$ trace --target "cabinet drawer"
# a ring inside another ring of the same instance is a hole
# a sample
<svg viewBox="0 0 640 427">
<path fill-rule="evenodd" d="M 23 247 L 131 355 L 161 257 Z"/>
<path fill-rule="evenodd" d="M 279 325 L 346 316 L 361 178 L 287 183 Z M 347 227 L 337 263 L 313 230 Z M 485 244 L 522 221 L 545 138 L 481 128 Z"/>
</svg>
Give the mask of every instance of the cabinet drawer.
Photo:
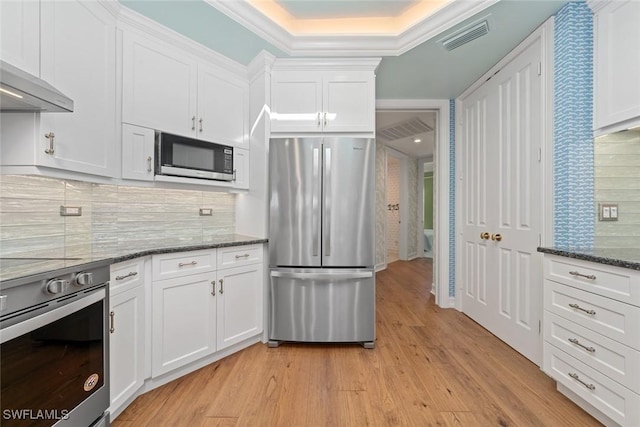
<svg viewBox="0 0 640 427">
<path fill-rule="evenodd" d="M 584 363 L 625 386 L 635 392 L 640 394 L 640 352 L 617 342 L 554 314 L 545 311 L 544 334 L 545 341 L 555 346 Z"/>
<path fill-rule="evenodd" d="M 640 308 L 636 307 L 548 280 L 545 280 L 544 301 L 544 308 L 549 311 L 624 344 L 636 349 L 640 349 L 640 329 L 636 326 L 640 324 Z"/>
<path fill-rule="evenodd" d="M 145 258 L 139 258 L 129 261 L 124 261 L 110 266 L 110 293 L 112 296 L 132 288 L 144 284 L 144 268 Z"/>
<path fill-rule="evenodd" d="M 616 422 L 624 426 L 635 426 L 640 425 L 640 396 L 553 346 L 545 342 L 543 351 L 544 357 L 543 363 L 544 371 L 558 382 L 566 387 L 589 403 Z"/>
<path fill-rule="evenodd" d="M 225 268 L 258 263 L 263 263 L 263 245 L 259 244 L 257 245 L 252 245 L 228 247 L 218 249 L 217 264 L 220 269 Z"/>
<path fill-rule="evenodd" d="M 590 262 L 561 257 L 553 257 L 545 256 L 545 278 L 561 283 L 605 296 L 634 305 L 640 306 L 640 273 L 633 270 Z"/>
<path fill-rule="evenodd" d="M 207 250 L 156 255 L 152 257 L 153 279 L 154 281 L 211 271 L 216 270 L 216 248 Z"/>
</svg>

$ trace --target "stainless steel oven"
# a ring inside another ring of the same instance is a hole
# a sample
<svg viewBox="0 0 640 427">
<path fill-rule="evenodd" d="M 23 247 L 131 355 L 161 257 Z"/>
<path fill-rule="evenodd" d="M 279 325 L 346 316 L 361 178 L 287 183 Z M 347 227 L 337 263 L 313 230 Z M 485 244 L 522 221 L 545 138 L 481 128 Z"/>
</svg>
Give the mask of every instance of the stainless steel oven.
<svg viewBox="0 0 640 427">
<path fill-rule="evenodd" d="M 0 404 L 0 425 L 5 426 L 80 426 L 108 425 L 109 388 L 108 355 L 108 297 L 109 266 L 100 262 L 58 270 L 39 277 L 34 276 L 0 283 L 1 304 L 0 329 L 0 381 L 1 385 Z"/>
</svg>

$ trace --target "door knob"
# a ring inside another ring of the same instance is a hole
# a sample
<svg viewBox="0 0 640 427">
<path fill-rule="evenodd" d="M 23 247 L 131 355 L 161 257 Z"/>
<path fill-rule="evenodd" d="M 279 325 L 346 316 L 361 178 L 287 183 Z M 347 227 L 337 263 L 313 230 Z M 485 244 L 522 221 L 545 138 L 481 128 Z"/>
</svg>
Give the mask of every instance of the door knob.
<svg viewBox="0 0 640 427">
<path fill-rule="evenodd" d="M 488 232 L 484 232 L 480 234 L 480 238 L 486 240 L 488 240 L 490 237 L 490 233 Z"/>
<path fill-rule="evenodd" d="M 501 234 L 492 234 L 491 237 L 492 240 L 497 241 L 498 241 L 498 242 L 502 240 L 502 238 Z"/>
</svg>

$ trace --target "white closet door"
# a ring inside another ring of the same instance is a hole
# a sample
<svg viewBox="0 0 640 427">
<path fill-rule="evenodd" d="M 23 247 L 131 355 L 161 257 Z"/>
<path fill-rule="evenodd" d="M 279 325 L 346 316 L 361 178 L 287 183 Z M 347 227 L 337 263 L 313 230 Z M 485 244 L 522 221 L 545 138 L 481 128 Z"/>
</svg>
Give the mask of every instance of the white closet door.
<svg viewBox="0 0 640 427">
<path fill-rule="evenodd" d="M 463 311 L 508 344 L 538 365 L 541 353 L 539 326 L 541 311 L 541 271 L 540 256 L 536 251 L 541 230 L 541 215 L 540 164 L 538 154 L 542 140 L 542 89 L 538 66 L 541 60 L 541 39 L 537 38 L 494 76 L 463 101 L 462 114 L 462 184 L 463 248 L 462 253 Z M 489 239 L 480 237 L 485 232 L 489 233 Z"/>
</svg>

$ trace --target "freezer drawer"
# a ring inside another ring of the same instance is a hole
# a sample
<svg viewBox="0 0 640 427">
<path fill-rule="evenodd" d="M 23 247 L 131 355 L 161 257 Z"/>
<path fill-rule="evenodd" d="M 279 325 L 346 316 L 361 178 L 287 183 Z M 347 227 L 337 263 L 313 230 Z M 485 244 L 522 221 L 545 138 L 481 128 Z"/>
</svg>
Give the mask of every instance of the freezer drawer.
<svg viewBox="0 0 640 427">
<path fill-rule="evenodd" d="M 272 269 L 270 275 L 271 310 L 270 341 L 324 342 L 360 342 L 372 344 L 375 338 L 375 282 L 373 269 L 352 270 Z"/>
</svg>

